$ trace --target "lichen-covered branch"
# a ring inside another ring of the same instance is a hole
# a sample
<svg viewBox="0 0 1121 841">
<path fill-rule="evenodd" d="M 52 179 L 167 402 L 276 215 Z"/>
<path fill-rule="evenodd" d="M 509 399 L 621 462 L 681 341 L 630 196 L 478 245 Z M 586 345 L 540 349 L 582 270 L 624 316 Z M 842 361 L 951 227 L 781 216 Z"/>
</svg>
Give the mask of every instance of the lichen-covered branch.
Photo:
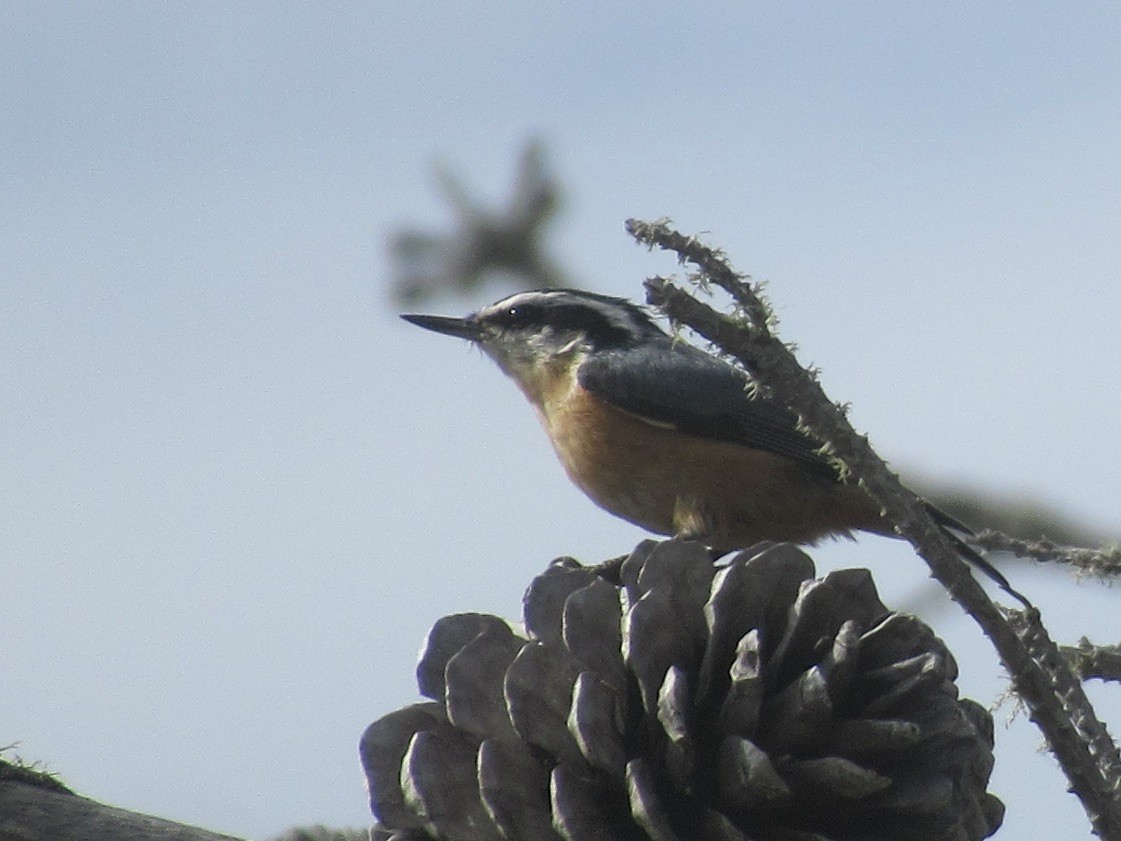
<svg viewBox="0 0 1121 841">
<path fill-rule="evenodd" d="M 1021 697 L 1083 803 L 1095 832 L 1103 838 L 1121 839 L 1121 758 L 1112 739 L 1099 721 L 1078 680 L 1041 623 L 1038 611 L 1005 614 L 992 602 L 914 493 L 907 490 L 863 437 L 850 426 L 843 408 L 829 399 L 817 381 L 770 330 L 768 310 L 749 283 L 729 266 L 719 253 L 659 222 L 628 221 L 627 228 L 641 243 L 676 252 L 682 261 L 697 266 L 704 280 L 725 289 L 748 318 L 737 318 L 719 313 L 662 277 L 647 281 L 648 301 L 674 320 L 688 326 L 748 368 L 765 392 L 798 414 L 806 428 L 821 440 L 880 504 L 887 517 L 929 565 L 933 573 L 990 638 Z"/>
<path fill-rule="evenodd" d="M 1079 571 L 1105 577 L 1121 575 L 1121 548 L 1094 549 L 1061 545 L 1045 538 L 1033 541 L 1013 537 L 994 530 L 986 530 L 979 533 L 975 542 L 986 550 L 1011 552 L 1019 556 L 1042 562 L 1055 562 L 1070 565 Z"/>
<path fill-rule="evenodd" d="M 1061 650 L 1065 657 L 1070 661 L 1072 669 L 1084 680 L 1097 679 L 1105 681 L 1121 682 L 1121 645 L 1095 646 L 1087 638 L 1083 637 L 1077 646 L 1064 646 Z"/>
</svg>

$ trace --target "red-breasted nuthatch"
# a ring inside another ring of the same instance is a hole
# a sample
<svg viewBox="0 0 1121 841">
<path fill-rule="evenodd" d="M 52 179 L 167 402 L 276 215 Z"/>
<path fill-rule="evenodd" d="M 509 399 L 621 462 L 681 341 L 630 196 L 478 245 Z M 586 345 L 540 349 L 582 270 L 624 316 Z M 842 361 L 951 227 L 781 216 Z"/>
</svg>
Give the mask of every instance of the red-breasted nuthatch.
<svg viewBox="0 0 1121 841">
<path fill-rule="evenodd" d="M 877 505 L 858 485 L 846 483 L 815 441 L 798 430 L 796 416 L 781 405 L 750 396 L 749 380 L 741 370 L 665 333 L 641 307 L 623 299 L 575 290 L 554 289 L 517 293 L 464 318 L 409 314 L 401 317 L 420 327 L 474 342 L 512 378 L 533 405 L 570 479 L 600 507 L 651 532 L 702 540 L 718 554 L 765 540 L 811 543 L 826 536 L 849 535 L 854 529 L 896 537 Z M 962 555 L 1022 601 L 997 569 L 951 533 Z M 969 534 L 967 527 L 928 504 L 929 510 L 941 527 Z"/>
</svg>

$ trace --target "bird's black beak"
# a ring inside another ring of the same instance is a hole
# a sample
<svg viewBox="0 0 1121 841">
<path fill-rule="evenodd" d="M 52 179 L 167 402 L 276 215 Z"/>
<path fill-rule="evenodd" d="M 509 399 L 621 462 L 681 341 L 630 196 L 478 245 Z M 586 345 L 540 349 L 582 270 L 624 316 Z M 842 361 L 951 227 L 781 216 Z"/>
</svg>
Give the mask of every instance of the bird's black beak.
<svg viewBox="0 0 1121 841">
<path fill-rule="evenodd" d="M 478 320 L 471 316 L 460 318 L 418 314 L 402 314 L 401 318 L 422 328 L 443 334 L 476 342 L 483 338 L 482 328 Z"/>
</svg>

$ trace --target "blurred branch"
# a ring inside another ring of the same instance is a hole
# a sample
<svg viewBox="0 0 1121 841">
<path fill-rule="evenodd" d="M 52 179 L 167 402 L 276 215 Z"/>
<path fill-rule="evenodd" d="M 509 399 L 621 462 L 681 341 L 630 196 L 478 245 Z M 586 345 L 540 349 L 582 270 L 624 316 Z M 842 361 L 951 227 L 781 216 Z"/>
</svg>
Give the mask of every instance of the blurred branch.
<svg viewBox="0 0 1121 841">
<path fill-rule="evenodd" d="M 670 228 L 665 222 L 627 221 L 628 230 L 641 243 L 678 253 L 680 261 L 698 267 L 692 278 L 702 286 L 711 283 L 727 291 L 737 305 L 736 317 L 720 314 L 661 277 L 647 280 L 647 299 L 673 320 L 684 324 L 741 362 L 757 381 L 762 391 L 798 413 L 803 423 L 874 497 L 903 538 L 909 540 L 950 594 L 972 616 L 992 642 L 1019 693 L 1082 802 L 1095 832 L 1103 838 L 1121 839 L 1121 805 L 1114 793 L 1121 789 L 1121 757 L 1070 668 L 1042 624 L 1037 610 L 1002 613 L 972 576 L 950 541 L 926 512 L 918 496 L 906 489 L 846 418 L 843 407 L 830 401 L 817 381 L 816 372 L 803 369 L 787 346 L 772 333 L 770 311 L 757 290 L 730 267 L 723 255 Z"/>
<path fill-rule="evenodd" d="M 948 489 L 921 482 L 918 487 L 920 494 L 935 503 L 937 507 L 976 529 L 978 535 L 971 541 L 988 551 L 1004 553 L 1025 559 L 1066 564 L 1081 573 L 1088 573 L 1104 578 L 1121 575 L 1121 551 L 1116 540 L 1109 539 L 1062 514 L 1041 504 L 966 491 L 959 488 Z M 1083 548 L 1099 544 L 1101 549 Z"/>
<path fill-rule="evenodd" d="M 1079 522 L 1064 513 L 1041 502 L 936 482 L 923 478 L 917 479 L 908 471 L 916 491 L 952 516 L 977 529 L 991 529 L 1026 541 L 1044 539 L 1068 546 L 1093 546 L 1109 542 L 1109 536 Z"/>
<path fill-rule="evenodd" d="M 560 195 L 559 186 L 546 170 L 544 146 L 540 141 L 530 141 L 523 151 L 511 199 L 505 207 L 493 211 L 474 198 L 461 181 L 446 165 L 438 164 L 436 168 L 437 184 L 456 215 L 456 230 L 449 234 L 438 234 L 412 229 L 402 230 L 391 236 L 389 246 L 395 269 L 394 295 L 398 303 L 411 305 L 441 293 L 471 294 L 492 278 L 505 274 L 515 279 L 518 287 L 550 288 L 564 285 L 564 275 L 554 261 L 544 253 L 542 241 L 546 226 L 556 213 Z"/>
</svg>

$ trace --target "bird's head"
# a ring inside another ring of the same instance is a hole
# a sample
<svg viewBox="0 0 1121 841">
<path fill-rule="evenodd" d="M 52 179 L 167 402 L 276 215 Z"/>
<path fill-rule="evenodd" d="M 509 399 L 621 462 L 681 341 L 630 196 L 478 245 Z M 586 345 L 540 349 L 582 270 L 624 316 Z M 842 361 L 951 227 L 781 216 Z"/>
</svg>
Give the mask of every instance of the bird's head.
<svg viewBox="0 0 1121 841">
<path fill-rule="evenodd" d="M 643 309 L 627 300 L 578 290 L 548 289 L 514 294 L 463 318 L 405 313 L 402 318 L 425 329 L 469 340 L 478 346 L 528 392 L 541 391 L 540 381 L 561 369 L 570 370 L 588 354 L 636 345 L 649 341 L 666 341 L 668 337 Z"/>
</svg>

